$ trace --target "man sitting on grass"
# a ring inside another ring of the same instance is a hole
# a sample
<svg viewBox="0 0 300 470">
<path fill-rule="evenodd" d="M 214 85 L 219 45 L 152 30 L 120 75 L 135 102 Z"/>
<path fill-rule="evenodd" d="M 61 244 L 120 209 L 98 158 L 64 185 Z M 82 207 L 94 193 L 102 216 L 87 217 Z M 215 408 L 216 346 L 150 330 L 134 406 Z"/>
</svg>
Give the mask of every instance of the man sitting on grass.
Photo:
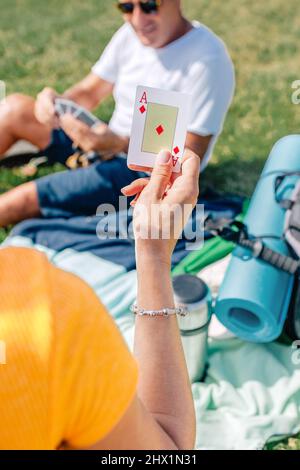
<svg viewBox="0 0 300 470">
<path fill-rule="evenodd" d="M 73 144 L 78 145 L 85 151 L 97 151 L 103 160 L 85 169 L 53 175 L 20 186 L 0 197 L 0 227 L 31 217 L 80 214 L 87 215 L 95 213 L 97 206 L 103 202 L 115 204 L 121 187 L 130 184 L 137 175 L 127 167 L 126 159 L 116 155 L 127 152 L 133 113 L 136 85 L 142 85 L 188 93 L 192 95 L 192 110 L 185 147 L 198 155 L 204 168 L 211 155 L 216 140 L 222 129 L 224 119 L 231 101 L 234 89 L 234 70 L 225 45 L 213 32 L 198 22 L 189 22 L 182 14 L 180 0 L 156 0 L 142 1 L 134 0 L 130 2 L 119 1 L 117 5 L 122 13 L 125 23 L 115 34 L 89 75 L 62 95 L 91 110 L 97 107 L 105 97 L 113 93 L 116 105 L 109 125 L 102 124 L 92 129 L 68 114 L 58 118 L 55 112 L 54 101 L 59 94 L 47 87 L 38 95 L 37 100 L 18 94 L 9 96 L 0 108 L 0 155 L 5 153 L 14 143 L 21 139 L 26 140 L 40 148 L 50 161 L 65 162 L 74 151 Z"/>
</svg>

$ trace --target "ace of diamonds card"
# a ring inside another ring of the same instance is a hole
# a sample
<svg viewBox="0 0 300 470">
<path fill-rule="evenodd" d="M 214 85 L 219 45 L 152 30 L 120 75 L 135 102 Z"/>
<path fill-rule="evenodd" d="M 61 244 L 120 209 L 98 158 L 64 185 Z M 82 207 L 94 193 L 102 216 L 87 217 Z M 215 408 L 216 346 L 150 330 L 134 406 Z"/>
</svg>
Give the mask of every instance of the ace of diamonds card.
<svg viewBox="0 0 300 470">
<path fill-rule="evenodd" d="M 134 113 L 127 161 L 129 166 L 153 167 L 155 162 L 156 157 L 160 150 L 169 150 L 172 155 L 174 172 L 180 172 L 180 161 L 183 155 L 189 118 L 191 96 L 187 94 L 148 87 L 138 86 L 137 88 Z"/>
</svg>

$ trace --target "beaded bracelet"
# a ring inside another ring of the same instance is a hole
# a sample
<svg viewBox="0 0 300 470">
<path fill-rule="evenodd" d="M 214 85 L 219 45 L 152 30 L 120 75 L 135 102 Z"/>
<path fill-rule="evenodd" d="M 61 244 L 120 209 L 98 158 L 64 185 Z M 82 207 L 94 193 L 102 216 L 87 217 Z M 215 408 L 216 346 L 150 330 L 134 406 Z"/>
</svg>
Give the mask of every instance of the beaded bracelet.
<svg viewBox="0 0 300 470">
<path fill-rule="evenodd" d="M 140 308 L 135 304 L 133 304 L 130 309 L 132 313 L 136 315 L 143 316 L 165 316 L 174 315 L 185 316 L 188 314 L 188 310 L 182 307 L 169 308 L 165 308 L 157 310 L 147 310 Z"/>
</svg>

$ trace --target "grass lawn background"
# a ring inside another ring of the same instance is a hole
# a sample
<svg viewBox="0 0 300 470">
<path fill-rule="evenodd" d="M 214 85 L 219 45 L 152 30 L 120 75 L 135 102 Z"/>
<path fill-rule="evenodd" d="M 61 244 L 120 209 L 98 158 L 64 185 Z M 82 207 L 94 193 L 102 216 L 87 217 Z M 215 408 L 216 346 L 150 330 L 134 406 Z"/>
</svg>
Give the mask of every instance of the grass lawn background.
<svg viewBox="0 0 300 470">
<path fill-rule="evenodd" d="M 220 189 L 250 196 L 272 145 L 282 136 L 300 132 L 300 105 L 293 105 L 291 101 L 292 90 L 291 85 L 294 80 L 300 79 L 299 55 L 300 29 L 299 0 L 270 0 L 266 2 L 259 0 L 183 0 L 183 7 L 188 18 L 203 22 L 223 38 L 228 47 L 236 68 L 237 87 L 235 97 L 224 127 L 224 131 L 217 144 L 213 159 L 205 173 L 202 184 L 210 184 Z M 1 0 L 0 31 L 0 79 L 6 82 L 8 93 L 21 92 L 35 96 L 46 84 L 61 92 L 88 73 L 91 67 L 122 20 L 112 0 L 14 0 Z M 17 171 L 0 169 L 0 193 L 26 180 Z M 113 100 L 107 100 L 95 113 L 103 119 L 109 119 L 113 108 Z M 271 448 L 300 448 L 299 439 L 290 439 Z M 40 175 L 54 169 L 41 169 Z M 0 231 L 0 239 L 4 238 L 4 230 Z"/>
</svg>

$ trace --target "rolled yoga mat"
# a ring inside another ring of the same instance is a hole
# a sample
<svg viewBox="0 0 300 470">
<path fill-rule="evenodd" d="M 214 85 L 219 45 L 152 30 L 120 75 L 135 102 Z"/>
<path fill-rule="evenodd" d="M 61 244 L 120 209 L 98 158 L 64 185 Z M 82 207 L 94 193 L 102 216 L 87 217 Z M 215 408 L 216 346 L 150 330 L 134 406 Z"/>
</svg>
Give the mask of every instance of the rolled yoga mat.
<svg viewBox="0 0 300 470">
<path fill-rule="evenodd" d="M 271 265 L 260 259 L 253 257 L 251 252 L 243 247 L 237 246 L 234 251 L 218 295 L 215 308 L 215 312 L 219 320 L 231 331 L 239 337 L 247 341 L 258 342 L 269 342 L 277 338 L 281 333 L 287 314 L 293 286 L 293 276 Z M 283 234 L 285 211 L 278 203 L 275 198 L 275 190 L 274 186 L 276 177 L 283 173 L 300 170 L 300 135 L 292 135 L 281 139 L 274 146 L 266 163 L 251 200 L 244 222 L 250 235 L 261 237 L 264 244 L 268 247 L 285 255 L 291 254 L 285 240 L 280 239 Z M 299 176 L 289 176 L 284 179 L 277 194 L 281 200 L 289 197 Z M 270 234 L 277 238 L 269 238 Z"/>
</svg>

